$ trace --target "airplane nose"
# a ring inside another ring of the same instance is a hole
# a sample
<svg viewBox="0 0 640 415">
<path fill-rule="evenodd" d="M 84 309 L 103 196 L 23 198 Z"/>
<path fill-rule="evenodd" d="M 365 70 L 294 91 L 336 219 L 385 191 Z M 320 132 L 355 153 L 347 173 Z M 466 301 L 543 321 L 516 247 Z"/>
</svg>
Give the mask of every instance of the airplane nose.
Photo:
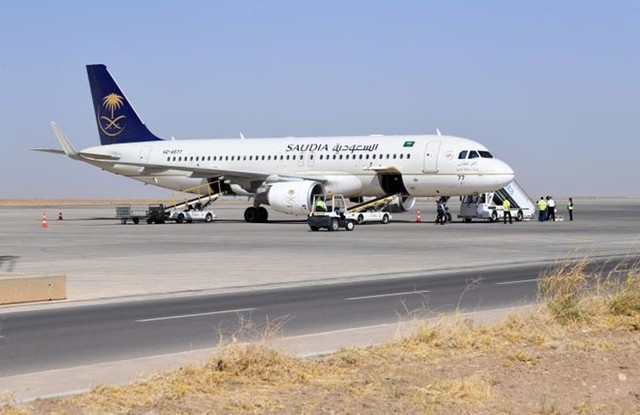
<svg viewBox="0 0 640 415">
<path fill-rule="evenodd" d="M 505 186 L 514 180 L 515 174 L 513 169 L 506 163 L 500 160 L 496 160 L 495 171 L 500 182 Z"/>
</svg>

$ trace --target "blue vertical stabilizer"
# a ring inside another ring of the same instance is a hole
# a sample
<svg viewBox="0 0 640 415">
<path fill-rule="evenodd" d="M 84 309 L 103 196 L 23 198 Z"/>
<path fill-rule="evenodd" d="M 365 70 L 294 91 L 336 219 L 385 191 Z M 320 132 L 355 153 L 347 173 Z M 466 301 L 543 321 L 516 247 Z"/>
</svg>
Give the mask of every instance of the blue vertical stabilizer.
<svg viewBox="0 0 640 415">
<path fill-rule="evenodd" d="M 104 65 L 98 64 L 96 65 L 87 65 L 87 71 L 98 128 L 102 145 L 137 142 L 153 141 L 162 140 L 150 132 L 141 120 Z"/>
</svg>

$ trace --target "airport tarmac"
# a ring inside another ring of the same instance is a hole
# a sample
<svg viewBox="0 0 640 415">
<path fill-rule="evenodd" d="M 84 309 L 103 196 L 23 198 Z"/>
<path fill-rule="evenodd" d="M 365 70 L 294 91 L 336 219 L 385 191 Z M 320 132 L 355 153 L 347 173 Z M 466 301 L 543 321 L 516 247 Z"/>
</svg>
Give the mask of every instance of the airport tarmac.
<svg viewBox="0 0 640 415">
<path fill-rule="evenodd" d="M 212 205 L 219 219 L 211 223 L 149 225 L 119 224 L 113 206 L 63 207 L 64 221 L 57 221 L 58 206 L 46 207 L 49 228 L 41 229 L 43 207 L 0 207 L 0 256 L 14 256 L 13 267 L 14 272 L 66 274 L 68 302 L 166 295 L 220 292 L 367 279 L 377 279 L 450 270 L 546 262 L 570 258 L 636 254 L 640 252 L 640 198 L 575 198 L 575 221 L 568 221 L 563 199 L 557 200 L 564 221 L 539 223 L 534 221 L 510 224 L 481 222 L 466 223 L 456 222 L 442 226 L 433 224 L 435 203 L 426 199 L 419 200 L 416 206 L 421 212 L 423 223 L 415 223 L 416 211 L 394 214 L 390 225 L 368 224 L 357 226 L 354 232 L 311 232 L 302 218 L 297 218 L 270 211 L 270 222 L 265 224 L 245 223 L 241 218 L 247 203 L 225 201 Z M 458 200 L 449 203 L 454 218 L 458 211 Z"/>
</svg>

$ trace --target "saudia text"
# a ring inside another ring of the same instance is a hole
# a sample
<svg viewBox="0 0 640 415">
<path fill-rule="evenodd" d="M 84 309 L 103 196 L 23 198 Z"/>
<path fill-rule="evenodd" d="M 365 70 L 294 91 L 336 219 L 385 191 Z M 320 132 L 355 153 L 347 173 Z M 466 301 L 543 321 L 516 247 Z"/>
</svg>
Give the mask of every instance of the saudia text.
<svg viewBox="0 0 640 415">
<path fill-rule="evenodd" d="M 294 152 L 317 151 L 331 151 L 337 153 L 344 152 L 348 152 L 352 153 L 357 152 L 372 152 L 377 150 L 379 144 L 361 145 L 363 144 L 355 145 L 356 144 L 351 145 L 347 144 L 343 145 L 338 143 L 330 149 L 328 144 L 291 144 L 287 145 L 286 152 Z"/>
</svg>

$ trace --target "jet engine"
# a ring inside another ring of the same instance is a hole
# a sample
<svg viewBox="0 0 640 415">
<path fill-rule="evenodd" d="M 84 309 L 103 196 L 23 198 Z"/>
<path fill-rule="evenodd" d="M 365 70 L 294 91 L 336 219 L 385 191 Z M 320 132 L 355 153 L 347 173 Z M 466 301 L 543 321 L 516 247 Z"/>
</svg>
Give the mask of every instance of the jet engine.
<svg viewBox="0 0 640 415">
<path fill-rule="evenodd" d="M 408 211 L 413 209 L 415 205 L 416 201 L 416 197 L 400 197 L 398 201 L 399 208 L 403 211 Z"/>
<path fill-rule="evenodd" d="M 325 189 L 321 183 L 307 180 L 301 181 L 280 182 L 270 185 L 267 196 L 268 204 L 274 209 L 283 213 L 297 215 L 307 215 L 311 211 L 313 202 L 313 195 L 325 195 Z"/>
</svg>

